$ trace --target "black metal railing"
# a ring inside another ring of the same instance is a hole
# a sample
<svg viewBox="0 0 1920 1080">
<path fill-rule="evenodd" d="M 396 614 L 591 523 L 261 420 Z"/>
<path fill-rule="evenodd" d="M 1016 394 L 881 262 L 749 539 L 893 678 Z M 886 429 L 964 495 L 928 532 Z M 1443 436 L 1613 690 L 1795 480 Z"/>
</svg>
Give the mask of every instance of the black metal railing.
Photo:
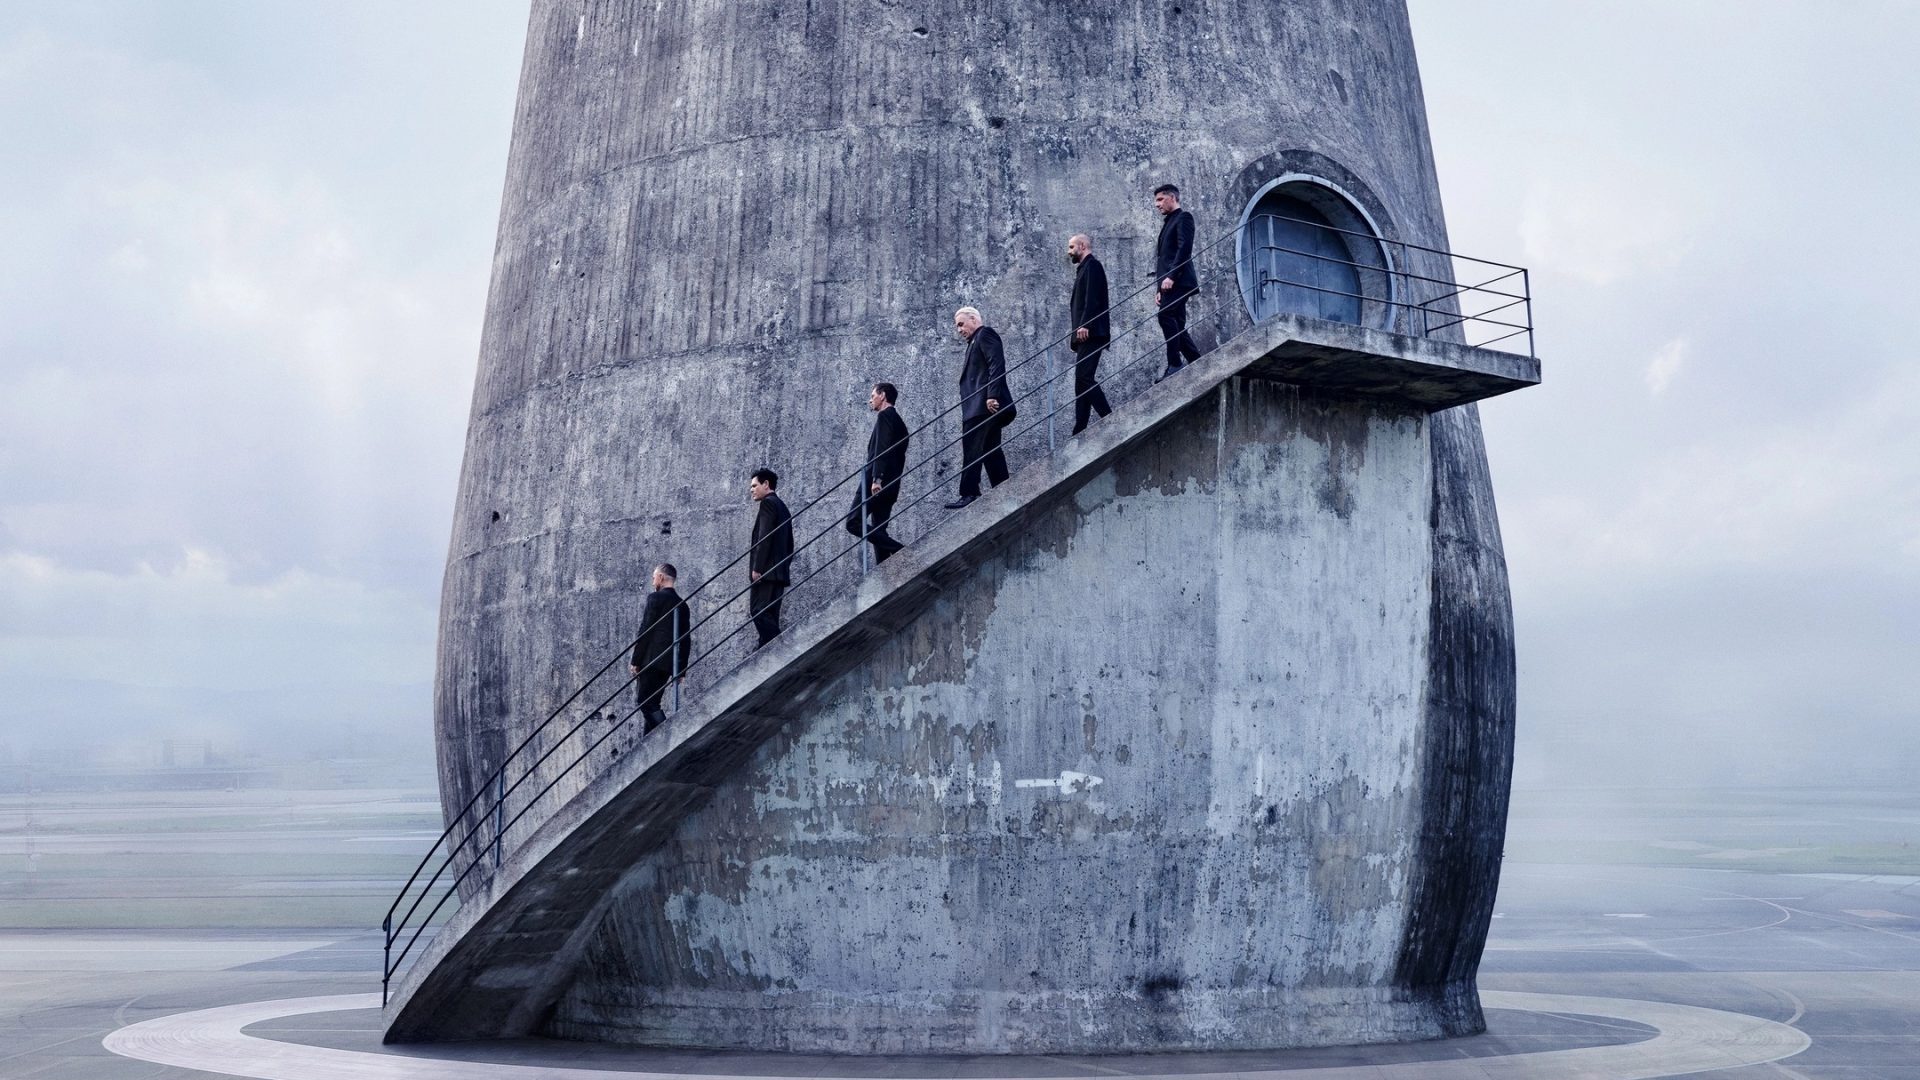
<svg viewBox="0 0 1920 1080">
<path fill-rule="evenodd" d="M 1486 349 L 1520 337 L 1522 341 L 1505 349 L 1535 356 L 1528 270 L 1522 267 L 1459 255 L 1445 250 L 1377 236 L 1369 232 L 1275 215 L 1254 215 L 1240 227 L 1242 247 L 1237 260 L 1243 300 L 1258 321 L 1268 288 L 1299 289 L 1359 302 L 1362 324 L 1374 322 L 1413 336 L 1434 336 L 1458 327 L 1461 342 Z M 1345 290 L 1319 282 L 1308 283 L 1266 276 L 1259 260 L 1247 255 L 1263 253 L 1309 259 L 1319 266 L 1336 266 L 1353 272 L 1361 287 Z M 1271 227 L 1263 240 L 1260 225 L 1276 221 L 1300 225 L 1338 237 L 1350 256 L 1342 258 L 1274 242 Z M 1444 277 L 1415 271 L 1416 263 L 1446 272 Z M 1385 290 L 1366 289 L 1369 279 L 1384 279 Z M 1366 318 L 1369 305 L 1384 314 L 1380 319 Z"/>
<path fill-rule="evenodd" d="M 621 648 L 525 735 L 480 782 L 409 876 L 383 918 L 383 1005 L 391 980 L 439 914 L 478 870 L 500 866 L 508 833 L 642 712 L 639 704 L 624 710 L 612 704 L 635 683 L 631 674 L 603 695 L 604 680 L 653 628 L 650 624 Z M 1365 267 L 1363 282 L 1384 282 L 1382 290 L 1340 290 L 1320 281 L 1281 281 L 1287 287 L 1359 299 L 1363 317 L 1396 332 L 1466 341 L 1474 331 L 1505 331 L 1478 344 L 1487 345 L 1524 335 L 1527 355 L 1532 355 L 1531 311 L 1526 270 L 1295 219 L 1279 219 L 1353 236 L 1348 245 L 1376 244 L 1384 266 L 1279 247 L 1278 251 L 1324 262 Z M 1136 376 L 1164 359 L 1164 344 L 1140 331 L 1156 322 L 1158 276 L 1109 304 L 1109 317 L 1145 298 L 1148 310 L 1113 334 L 1103 352 L 1098 384 L 1111 399 L 1130 385 L 1124 401 L 1151 384 Z M 1044 363 L 1041 382 L 1013 398 L 1011 407 L 1045 394 L 1042 415 L 1009 421 L 1001 439 L 1005 448 L 1045 427 L 1046 452 L 1056 448 L 1055 416 L 1074 407 L 1076 394 L 1055 395 L 1055 382 L 1073 373 L 1073 363 L 1056 364 L 1058 349 L 1071 349 L 1072 329 L 1007 368 L 1007 375 Z M 789 583 L 783 602 L 857 551 L 864 569 L 869 551 L 865 498 L 871 461 L 867 461 L 791 513 L 795 522 L 824 503 L 831 511 L 849 482 L 858 482 L 861 534 Z M 1240 290 L 1201 290 L 1188 297 L 1188 331 L 1210 325 L 1216 347 L 1233 336 L 1222 329 L 1235 321 L 1242 330 L 1259 311 L 1244 278 Z M 671 646 L 675 712 L 682 679 L 753 624 L 751 610 L 681 668 L 678 635 Z M 965 430 L 921 455 L 893 484 L 896 492 L 966 438 Z M 1196 249 L 1190 260 L 1198 263 L 1272 216 L 1261 214 Z M 723 579 L 751 556 L 748 548 L 684 597 L 689 603 L 705 593 L 725 594 Z M 791 562 L 843 529 L 848 511 L 833 512 L 829 524 L 796 545 Z M 751 585 L 730 594 L 684 631 L 694 635 L 751 593 Z M 1480 266 L 1473 285 L 1412 269 L 1417 261 L 1430 271 Z M 911 509 L 945 490 L 936 482 L 911 500 L 894 506 L 890 529 Z M 908 439 L 926 432 L 964 406 L 959 400 L 909 432 Z M 788 624 L 830 601 L 832 593 L 814 597 Z M 564 719 L 583 699 L 596 701 L 569 724 Z M 1520 314 L 1506 321 L 1488 318 L 1517 308 Z M 953 515 L 948 513 L 921 531 L 923 537 Z M 1497 304 L 1468 314 L 1462 305 Z M 584 737 L 590 726 L 603 721 L 605 728 Z M 1132 350 L 1120 360 L 1123 340 Z M 1241 313 L 1235 299 L 1254 310 Z"/>
</svg>

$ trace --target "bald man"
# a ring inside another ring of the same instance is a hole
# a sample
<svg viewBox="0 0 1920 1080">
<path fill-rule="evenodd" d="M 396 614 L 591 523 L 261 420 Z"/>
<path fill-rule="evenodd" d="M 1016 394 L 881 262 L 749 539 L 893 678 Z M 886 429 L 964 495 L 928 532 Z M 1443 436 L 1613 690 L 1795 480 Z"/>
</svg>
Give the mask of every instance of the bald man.
<svg viewBox="0 0 1920 1080">
<path fill-rule="evenodd" d="M 1092 412 L 1103 418 L 1110 414 L 1110 404 L 1096 380 L 1101 353 L 1111 340 L 1108 285 L 1104 267 L 1091 251 L 1090 238 L 1084 234 L 1077 234 L 1068 241 L 1068 259 L 1077 267 L 1070 297 L 1070 322 L 1073 328 L 1072 347 L 1075 357 L 1074 436 L 1087 427 Z"/>
<path fill-rule="evenodd" d="M 1006 481 L 1010 473 L 1000 446 L 1002 430 L 1016 415 L 1007 378 L 1003 347 L 998 333 L 983 323 L 979 310 L 970 306 L 958 309 L 954 316 L 955 332 L 967 345 L 959 382 L 962 405 L 962 439 L 963 461 L 958 498 L 944 505 L 949 509 L 962 509 L 980 495 L 980 474 L 983 468 L 994 487 Z"/>
</svg>

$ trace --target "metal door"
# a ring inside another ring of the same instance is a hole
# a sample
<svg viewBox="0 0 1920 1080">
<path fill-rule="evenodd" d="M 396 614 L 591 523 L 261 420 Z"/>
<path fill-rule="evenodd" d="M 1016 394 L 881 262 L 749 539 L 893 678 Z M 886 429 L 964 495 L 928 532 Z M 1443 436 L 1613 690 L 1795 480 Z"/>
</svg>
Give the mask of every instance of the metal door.
<svg viewBox="0 0 1920 1080">
<path fill-rule="evenodd" d="M 1359 273 L 1346 239 L 1321 212 L 1306 203 L 1275 191 L 1262 198 L 1249 215 L 1246 235 L 1240 245 L 1240 281 L 1247 305 L 1257 322 L 1282 312 L 1352 323 L 1360 323 L 1362 290 Z"/>
</svg>

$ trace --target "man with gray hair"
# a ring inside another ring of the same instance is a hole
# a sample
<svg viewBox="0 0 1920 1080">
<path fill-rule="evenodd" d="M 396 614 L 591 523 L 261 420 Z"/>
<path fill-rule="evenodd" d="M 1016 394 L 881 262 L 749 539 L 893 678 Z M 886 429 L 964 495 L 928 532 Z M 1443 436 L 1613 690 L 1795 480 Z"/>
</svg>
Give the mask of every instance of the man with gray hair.
<svg viewBox="0 0 1920 1080">
<path fill-rule="evenodd" d="M 967 343 L 959 384 L 962 401 L 962 443 L 963 459 L 958 498 L 944 505 L 948 509 L 962 509 L 980 495 L 980 474 L 983 467 L 993 487 L 1005 482 L 1010 473 L 1000 446 L 1002 429 L 1014 419 L 1016 412 L 1006 374 L 1003 345 L 996 331 L 984 325 L 979 310 L 967 305 L 954 312 L 955 333 Z"/>
</svg>

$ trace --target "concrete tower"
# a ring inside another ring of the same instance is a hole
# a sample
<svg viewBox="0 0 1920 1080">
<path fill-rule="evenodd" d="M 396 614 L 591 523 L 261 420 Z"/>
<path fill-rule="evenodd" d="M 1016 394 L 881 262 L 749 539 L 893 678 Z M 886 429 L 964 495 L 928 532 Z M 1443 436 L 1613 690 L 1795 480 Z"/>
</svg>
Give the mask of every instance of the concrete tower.
<svg viewBox="0 0 1920 1080">
<path fill-rule="evenodd" d="M 1258 379 L 1255 349 L 1192 392 L 1159 388 L 1044 463 L 1044 439 L 1013 444 L 1016 480 L 962 540 L 892 562 L 854 588 L 859 565 L 843 559 L 808 587 L 881 624 L 751 659 L 739 638 L 693 673 L 687 714 L 607 768 L 567 773 L 496 880 L 468 882 L 467 908 L 401 984 L 390 1039 L 536 1033 L 677 1045 L 844 1051 L 1083 1051 L 1375 1041 L 1470 1033 L 1482 1024 L 1474 985 L 1505 827 L 1514 701 L 1511 614 L 1475 406 L 1322 385 Z M 1203 345 L 1287 331 L 1343 356 L 1394 356 L 1408 316 L 1367 283 L 1385 267 L 1444 278 L 1447 244 L 1407 15 L 1401 0 L 968 0 L 534 0 L 443 605 L 436 707 L 444 801 L 454 815 L 506 753 L 634 632 L 653 562 L 677 562 L 684 585 L 703 581 L 746 544 L 748 471 L 770 464 L 796 507 L 858 465 L 870 420 L 860 407 L 872 380 L 892 380 L 913 425 L 951 404 L 960 352 L 948 316 L 968 302 L 1004 333 L 1012 363 L 1065 331 L 1066 237 L 1088 232 L 1120 296 L 1152 275 L 1154 185 L 1177 182 L 1207 244 L 1259 211 L 1320 220 L 1390 242 L 1349 246 L 1352 307 L 1260 286 L 1244 237 L 1205 248 L 1195 317 Z M 803 538 L 846 512 L 839 498 L 800 521 Z M 935 525 L 928 501 L 900 522 L 906 537 Z M 906 494 L 953 478 L 929 464 Z"/>
</svg>

